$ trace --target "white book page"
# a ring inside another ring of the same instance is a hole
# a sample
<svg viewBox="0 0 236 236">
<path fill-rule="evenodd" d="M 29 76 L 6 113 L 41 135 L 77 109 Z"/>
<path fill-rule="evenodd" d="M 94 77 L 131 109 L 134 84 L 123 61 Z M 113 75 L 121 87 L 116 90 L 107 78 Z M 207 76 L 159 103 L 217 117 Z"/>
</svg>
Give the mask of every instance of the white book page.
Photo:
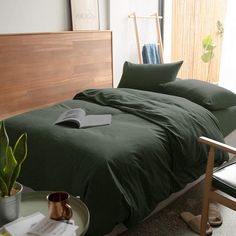
<svg viewBox="0 0 236 236">
<path fill-rule="evenodd" d="M 81 122 L 81 127 L 89 127 L 96 126 L 107 125 L 111 124 L 111 114 L 106 114 L 104 115 L 87 115 Z"/>
<path fill-rule="evenodd" d="M 108 125 L 111 124 L 111 120 L 112 116 L 111 114 L 102 114 L 86 115 L 86 113 L 83 109 L 79 108 L 75 108 L 77 109 L 71 109 L 66 111 L 61 114 L 54 124 L 58 124 L 64 122 L 73 122 L 77 124 L 79 128 L 93 127 L 96 126 Z"/>
<path fill-rule="evenodd" d="M 26 217 L 21 218 L 18 220 L 12 222 L 4 226 L 4 229 L 12 236 L 29 236 L 27 233 L 31 228 L 32 227 L 40 221 L 45 217 L 42 213 L 38 212 L 35 213 Z"/>
<path fill-rule="evenodd" d="M 44 216 L 41 212 L 37 212 L 33 214 L 25 217 L 22 217 L 4 226 L 4 231 L 2 232 L 7 232 L 12 236 L 28 236 L 32 235 L 45 236 L 72 236 L 76 235 L 75 231 L 79 227 L 75 225 L 49 219 L 49 218 Z"/>
<path fill-rule="evenodd" d="M 76 119 L 80 119 L 84 117 L 85 117 L 86 114 L 84 110 L 80 108 L 76 108 L 78 109 L 72 109 L 67 111 L 61 114 L 64 116 L 64 119 L 72 118 Z"/>
<path fill-rule="evenodd" d="M 28 232 L 29 233 L 34 235 L 43 236 L 70 236 L 74 235 L 75 232 L 78 227 L 78 226 L 58 221 L 53 220 L 46 217 L 45 217 L 37 224 L 31 228 Z"/>
<path fill-rule="evenodd" d="M 76 123 L 80 126 L 81 123 L 86 115 L 85 111 L 84 110 L 80 108 L 75 108 L 77 109 L 71 109 L 66 111 L 61 114 L 55 122 L 54 124 L 57 124 L 61 122 L 72 121 Z"/>
</svg>

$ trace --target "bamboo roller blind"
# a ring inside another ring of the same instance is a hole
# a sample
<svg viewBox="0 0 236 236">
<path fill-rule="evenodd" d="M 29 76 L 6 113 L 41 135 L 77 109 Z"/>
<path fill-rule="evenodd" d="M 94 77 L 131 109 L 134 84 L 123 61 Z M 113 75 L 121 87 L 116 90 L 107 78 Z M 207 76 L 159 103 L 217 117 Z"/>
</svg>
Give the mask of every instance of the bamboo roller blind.
<svg viewBox="0 0 236 236">
<path fill-rule="evenodd" d="M 223 35 L 220 35 L 217 31 L 217 21 L 224 22 L 226 10 L 227 0 L 172 0 L 173 4 L 172 9 L 172 61 L 181 60 L 185 60 L 178 75 L 180 78 L 192 78 L 202 80 L 207 80 L 214 83 L 217 83 L 219 78 L 220 60 Z M 209 65 L 208 63 L 204 63 L 201 59 L 202 51 L 202 39 L 211 33 L 213 41 L 216 46 L 214 50 L 214 56 Z M 209 76 L 208 73 L 208 68 L 209 70 Z"/>
</svg>

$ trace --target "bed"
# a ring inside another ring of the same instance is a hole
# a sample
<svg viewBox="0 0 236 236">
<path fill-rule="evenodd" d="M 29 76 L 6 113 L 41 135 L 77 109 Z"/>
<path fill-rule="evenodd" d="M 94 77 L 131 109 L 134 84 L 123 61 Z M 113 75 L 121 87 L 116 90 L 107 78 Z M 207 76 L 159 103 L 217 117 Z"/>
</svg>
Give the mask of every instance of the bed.
<svg viewBox="0 0 236 236">
<path fill-rule="evenodd" d="M 207 157 L 207 148 L 197 143 L 197 138 L 203 135 L 222 142 L 225 136 L 236 128 L 234 121 L 222 132 L 226 119 L 224 115 L 226 109 L 233 117 L 232 122 L 236 117 L 236 109 L 229 101 L 228 108 L 223 109 L 224 104 L 216 104 L 222 108 L 213 111 L 179 95 L 173 94 L 162 86 L 155 89 L 152 80 L 160 80 L 161 85 L 174 82 L 179 68 L 183 63 L 179 62 L 156 66 L 142 66 L 125 63 L 122 77 L 118 88 L 95 88 L 94 84 L 89 88 L 80 92 L 80 88 L 63 101 L 57 101 L 52 105 L 25 112 L 5 119 L 5 123 L 10 139 L 13 143 L 22 132 L 28 132 L 28 157 L 24 164 L 19 181 L 24 184 L 36 190 L 63 190 L 80 197 L 88 206 L 91 216 L 91 221 L 87 235 L 103 235 L 110 232 L 116 225 L 122 222 L 129 227 L 141 221 L 150 214 L 157 204 L 168 197 L 172 193 L 184 188 L 189 183 L 195 180 L 204 173 Z M 84 109 L 87 114 L 112 114 L 112 125 L 80 129 L 68 125 L 54 125 L 55 121 L 62 112 L 79 107 Z M 229 157 L 217 151 L 216 165 L 223 163 Z M 144 77 L 146 82 L 140 82 L 139 77 L 144 73 L 150 73 Z M 236 105 L 233 94 L 231 102 Z M 166 82 L 166 77 L 170 80 Z"/>
</svg>

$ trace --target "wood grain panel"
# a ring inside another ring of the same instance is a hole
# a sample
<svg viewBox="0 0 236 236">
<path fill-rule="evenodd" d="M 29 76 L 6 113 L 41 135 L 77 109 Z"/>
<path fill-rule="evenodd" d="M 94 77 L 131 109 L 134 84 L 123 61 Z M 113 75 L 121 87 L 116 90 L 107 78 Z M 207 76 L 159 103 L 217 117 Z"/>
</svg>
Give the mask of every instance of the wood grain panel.
<svg viewBox="0 0 236 236">
<path fill-rule="evenodd" d="M 0 119 L 36 108 L 49 105 L 72 98 L 79 91 L 90 88 L 97 88 L 112 87 L 112 35 L 110 31 L 74 31 L 70 32 L 46 33 L 22 34 L 0 35 Z"/>
</svg>

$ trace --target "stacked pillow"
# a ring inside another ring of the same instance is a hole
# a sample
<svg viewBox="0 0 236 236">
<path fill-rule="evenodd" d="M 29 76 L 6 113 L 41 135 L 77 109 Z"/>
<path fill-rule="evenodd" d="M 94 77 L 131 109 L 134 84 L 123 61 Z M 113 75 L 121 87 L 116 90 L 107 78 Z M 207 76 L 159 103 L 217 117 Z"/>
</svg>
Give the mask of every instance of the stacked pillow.
<svg viewBox="0 0 236 236">
<path fill-rule="evenodd" d="M 123 72 L 120 83 L 119 82 L 118 88 L 129 88 L 150 91 L 156 91 L 156 88 L 157 90 L 159 84 L 164 83 L 170 82 L 175 80 L 178 72 L 183 62 L 184 61 L 179 61 L 179 62 L 163 64 L 136 64 L 128 62 L 124 62 Z"/>
<path fill-rule="evenodd" d="M 185 98 L 206 108 L 210 110 L 218 110 L 225 109 L 232 106 L 236 106 L 236 94 L 228 90 L 217 85 L 212 84 L 207 82 L 198 80 L 190 79 L 180 80 L 182 79 L 176 79 L 179 70 L 183 62 L 184 61 L 178 61 L 180 62 L 161 64 L 136 64 L 128 62 L 124 62 L 123 73 L 118 88 L 129 88 L 142 90 L 162 93 L 181 97 Z"/>
<path fill-rule="evenodd" d="M 185 98 L 202 106 L 210 110 L 216 110 L 225 109 L 232 106 L 236 106 L 236 94 L 222 87 L 204 81 L 191 79 L 187 79 L 185 80 L 177 80 L 172 82 L 166 83 L 161 84 L 156 91 L 167 94 L 181 97 Z"/>
</svg>

